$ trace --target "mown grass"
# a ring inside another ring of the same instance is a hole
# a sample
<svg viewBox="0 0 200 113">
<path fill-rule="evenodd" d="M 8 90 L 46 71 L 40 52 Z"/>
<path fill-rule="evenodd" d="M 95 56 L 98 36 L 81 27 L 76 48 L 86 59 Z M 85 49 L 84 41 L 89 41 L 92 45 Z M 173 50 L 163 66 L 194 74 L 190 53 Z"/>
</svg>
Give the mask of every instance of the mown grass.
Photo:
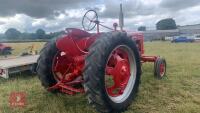
<svg viewBox="0 0 200 113">
<path fill-rule="evenodd" d="M 145 48 L 146 54 L 151 55 L 157 55 L 164 56 L 167 61 L 167 77 L 161 80 L 158 80 L 153 77 L 153 64 L 150 63 L 144 64 L 142 68 L 143 72 L 140 85 L 139 92 L 137 97 L 125 113 L 200 113 L 200 43 L 190 43 L 174 44 L 167 42 L 145 42 Z M 21 74 L 23 75 L 18 74 L 14 75 L 9 79 L 7 80 L 0 78 L 0 112 L 5 113 L 16 113 L 14 112 L 23 113 L 65 113 L 95 113 L 91 106 L 88 105 L 85 95 L 80 94 L 73 96 L 62 94 L 51 94 L 46 91 L 41 87 L 40 82 L 36 76 L 29 74 Z M 22 108 L 11 108 L 9 105 L 9 94 L 14 91 L 25 92 L 27 96 L 26 98 L 27 102 L 26 106 Z M 16 48 L 15 54 L 19 53 L 24 47 L 17 45 L 13 44 Z M 24 46 L 30 45 L 28 44 L 24 44 Z M 40 48 L 42 44 L 37 47 Z"/>
</svg>

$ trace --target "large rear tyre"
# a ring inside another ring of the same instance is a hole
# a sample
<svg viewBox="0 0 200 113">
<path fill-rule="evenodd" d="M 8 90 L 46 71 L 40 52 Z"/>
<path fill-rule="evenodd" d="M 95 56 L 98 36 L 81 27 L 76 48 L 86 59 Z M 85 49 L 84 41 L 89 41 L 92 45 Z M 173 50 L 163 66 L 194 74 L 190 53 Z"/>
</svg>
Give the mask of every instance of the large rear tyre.
<svg viewBox="0 0 200 113">
<path fill-rule="evenodd" d="M 83 76 L 84 74 L 84 88 L 89 102 L 97 111 L 102 112 L 121 112 L 127 109 L 127 108 L 131 103 L 136 95 L 138 90 L 141 72 L 141 67 L 139 53 L 135 43 L 130 37 L 128 37 L 126 33 L 116 32 L 108 33 L 101 34 L 99 38 L 90 46 L 89 53 L 86 58 L 85 66 Z"/>
<path fill-rule="evenodd" d="M 57 49 L 55 41 L 51 41 L 46 44 L 45 45 L 41 51 L 40 52 L 40 57 L 38 59 L 36 69 L 37 74 L 41 82 L 42 86 L 44 86 L 46 89 L 56 84 L 57 83 L 54 77 L 52 70 L 53 60 L 56 55 L 58 51 L 58 49 Z M 50 90 L 53 92 L 55 92 L 55 90 Z"/>
</svg>

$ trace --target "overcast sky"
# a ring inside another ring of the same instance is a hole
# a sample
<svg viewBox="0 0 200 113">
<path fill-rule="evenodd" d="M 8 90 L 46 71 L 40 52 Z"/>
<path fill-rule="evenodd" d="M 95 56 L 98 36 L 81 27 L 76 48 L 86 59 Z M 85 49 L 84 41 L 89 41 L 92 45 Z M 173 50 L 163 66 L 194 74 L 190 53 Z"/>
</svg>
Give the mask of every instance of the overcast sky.
<svg viewBox="0 0 200 113">
<path fill-rule="evenodd" d="M 118 22 L 119 6 L 120 2 L 122 2 L 124 11 L 125 21 L 125 25 L 126 29 L 131 30 L 136 30 L 140 26 L 145 26 L 149 29 L 155 29 L 155 25 L 160 19 L 169 18 L 174 18 L 178 26 L 179 25 L 200 24 L 200 0 L 0 0 L 0 33 L 4 33 L 8 28 L 15 28 L 23 32 L 35 32 L 38 28 L 42 28 L 48 32 L 58 31 L 68 27 L 75 27 L 82 28 L 81 24 L 81 20 L 86 10 L 90 9 L 94 9 L 98 11 L 100 21 L 101 21 L 106 25 L 111 26 L 113 22 Z"/>
</svg>

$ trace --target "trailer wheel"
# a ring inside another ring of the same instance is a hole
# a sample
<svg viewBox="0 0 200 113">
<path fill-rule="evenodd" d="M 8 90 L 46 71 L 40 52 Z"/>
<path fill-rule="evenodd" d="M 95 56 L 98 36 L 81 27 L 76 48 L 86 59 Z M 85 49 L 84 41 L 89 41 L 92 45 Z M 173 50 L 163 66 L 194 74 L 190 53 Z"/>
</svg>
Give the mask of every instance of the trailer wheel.
<svg viewBox="0 0 200 113">
<path fill-rule="evenodd" d="M 43 87 L 48 88 L 56 84 L 57 83 L 53 75 L 52 69 L 53 61 L 54 58 L 58 51 L 57 47 L 56 49 L 56 45 L 55 41 L 51 41 L 51 42 L 46 43 L 43 48 L 40 52 L 40 57 L 38 59 L 36 66 L 36 71 L 39 78 L 41 82 L 42 86 L 45 86 Z M 56 90 L 51 90 L 51 92 L 56 92 Z"/>
<path fill-rule="evenodd" d="M 141 72 L 141 67 L 139 53 L 135 43 L 130 37 L 127 37 L 126 33 L 116 32 L 108 33 L 101 34 L 97 40 L 92 44 L 89 50 L 89 53 L 86 58 L 84 72 L 83 74 L 84 78 L 84 88 L 89 102 L 97 111 L 102 112 L 121 112 L 127 109 L 127 108 L 131 103 L 136 95 L 138 90 Z"/>
<path fill-rule="evenodd" d="M 154 64 L 154 74 L 157 79 L 162 79 L 166 74 L 166 60 L 163 58 L 158 58 Z"/>
</svg>

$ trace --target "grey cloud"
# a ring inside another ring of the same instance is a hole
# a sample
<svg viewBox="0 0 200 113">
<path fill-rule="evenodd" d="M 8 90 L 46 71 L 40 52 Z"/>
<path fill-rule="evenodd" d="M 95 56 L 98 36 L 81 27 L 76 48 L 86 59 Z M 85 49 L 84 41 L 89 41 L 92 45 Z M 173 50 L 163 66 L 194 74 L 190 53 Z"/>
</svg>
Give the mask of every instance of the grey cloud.
<svg viewBox="0 0 200 113">
<path fill-rule="evenodd" d="M 105 25 L 112 26 L 112 19 L 117 19 L 119 14 L 119 8 L 120 0 L 61 0 L 0 0 L 0 17 L 7 16 L 14 17 L 11 15 L 22 13 L 26 15 L 30 16 L 31 19 L 27 18 L 23 19 L 20 18 L 20 21 L 26 21 L 20 23 L 8 22 L 5 24 L 4 22 L 0 22 L 1 28 L 5 28 L 14 27 L 21 29 L 22 31 L 35 32 L 39 28 L 44 28 L 47 32 L 58 31 L 67 27 L 72 27 L 81 28 L 81 18 L 80 14 L 83 16 L 84 12 L 79 13 L 79 16 L 71 17 L 66 11 L 72 10 L 71 9 L 75 10 L 79 10 L 80 8 L 91 9 L 96 9 L 99 14 L 100 20 L 105 21 Z M 199 10 L 197 11 L 192 11 L 188 12 L 189 8 L 198 5 L 200 1 L 198 0 L 162 0 L 160 4 L 152 4 L 142 3 L 146 0 L 140 1 L 142 0 L 127 0 L 123 4 L 124 14 L 126 19 L 125 22 L 125 27 L 132 29 L 136 29 L 138 26 L 143 25 L 150 27 L 154 26 L 157 21 L 161 19 L 171 17 L 177 19 L 178 24 L 182 25 L 186 23 L 191 24 L 195 22 L 198 23 L 200 18 L 198 14 Z M 35 21 L 33 18 L 45 18 L 46 20 L 40 24 L 36 25 L 31 24 Z M 64 19 L 60 19 L 56 18 L 61 14 L 65 15 Z M 101 13 L 101 6 L 105 6 L 105 10 Z M 188 9 L 184 12 L 180 12 L 181 9 Z M 104 1 L 98 3 L 95 1 Z M 190 17 L 189 19 L 186 17 Z"/>
<path fill-rule="evenodd" d="M 126 17 L 132 17 L 140 15 L 150 15 L 154 13 L 156 8 L 155 6 L 150 5 L 146 5 L 140 0 L 128 0 L 130 1 L 123 2 L 123 10 Z M 103 11 L 101 15 L 104 17 L 113 18 L 118 18 L 119 10 L 119 5 L 120 3 L 115 0 L 110 0 L 105 2 L 105 8 L 104 13 Z"/>
<path fill-rule="evenodd" d="M 39 28 L 41 28 L 48 32 L 51 32 L 63 30 L 66 28 L 71 27 L 78 28 L 82 28 L 81 23 L 81 18 L 67 17 L 66 17 L 62 20 L 61 20 L 54 18 L 53 19 L 51 18 L 49 19 L 48 17 L 43 23 L 36 25 L 34 25 L 34 26 L 30 24 L 26 25 L 28 27 L 26 27 L 27 29 L 26 30 L 30 32 L 34 32 Z"/>
<path fill-rule="evenodd" d="M 32 17 L 41 18 L 47 17 L 52 15 L 56 12 L 53 11 L 59 10 L 57 11 L 62 11 L 62 10 L 82 7 L 89 4 L 90 3 L 92 3 L 92 0 L 56 0 L 0 0 L 0 16 L 10 16 L 18 13 L 22 13 Z"/>
<path fill-rule="evenodd" d="M 6 24 L 5 23 L 5 22 L 0 21 L 0 25 Z"/>
<path fill-rule="evenodd" d="M 175 10 L 173 11 L 178 10 L 184 9 L 195 6 L 200 4 L 200 1 L 198 0 L 162 0 L 160 4 L 160 7 L 166 8 L 170 10 Z"/>
<path fill-rule="evenodd" d="M 159 3 L 161 4 L 154 5 L 156 4 L 145 4 L 140 0 L 129 0 L 125 2 L 123 2 L 124 11 L 126 18 L 142 15 L 140 16 L 153 15 L 157 14 L 155 15 L 163 14 L 163 12 L 172 14 L 173 13 L 178 11 L 182 9 L 185 9 L 191 7 L 196 6 L 200 4 L 200 0 L 163 0 Z M 118 18 L 119 6 L 120 3 L 115 0 L 109 0 L 105 1 L 105 11 L 100 14 L 104 17 L 113 18 Z"/>
</svg>

